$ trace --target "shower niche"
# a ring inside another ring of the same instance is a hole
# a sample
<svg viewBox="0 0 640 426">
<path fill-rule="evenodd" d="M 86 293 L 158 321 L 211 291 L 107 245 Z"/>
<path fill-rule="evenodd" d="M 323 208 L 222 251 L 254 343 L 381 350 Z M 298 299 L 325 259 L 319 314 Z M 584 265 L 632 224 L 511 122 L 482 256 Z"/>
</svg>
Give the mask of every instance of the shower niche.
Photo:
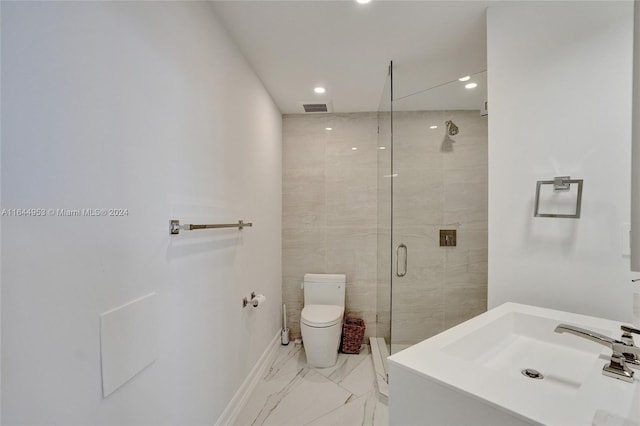
<svg viewBox="0 0 640 426">
<path fill-rule="evenodd" d="M 486 72 L 472 73 L 466 81 L 460 81 L 457 77 L 450 82 L 416 90 L 409 94 L 394 94 L 393 66 L 391 65 L 378 111 L 378 231 L 377 336 L 375 345 L 382 351 L 379 358 L 383 364 L 386 356 L 419 342 L 486 311 L 487 301 L 487 244 L 488 166 L 486 97 Z M 465 88 L 475 82 L 474 88 Z M 443 237 L 441 230 L 447 231 Z"/>
</svg>

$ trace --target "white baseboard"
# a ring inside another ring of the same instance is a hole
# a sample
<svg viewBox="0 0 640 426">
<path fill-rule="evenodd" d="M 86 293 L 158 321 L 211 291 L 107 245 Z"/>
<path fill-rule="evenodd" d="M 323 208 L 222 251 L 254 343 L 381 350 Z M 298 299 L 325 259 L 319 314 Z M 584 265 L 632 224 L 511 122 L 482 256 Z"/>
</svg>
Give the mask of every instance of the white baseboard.
<svg viewBox="0 0 640 426">
<path fill-rule="evenodd" d="M 240 411 L 246 403 L 249 397 L 265 373 L 268 367 L 277 353 L 277 349 L 280 345 L 280 331 L 278 331 L 258 360 L 216 422 L 215 426 L 228 426 L 234 424 Z"/>
</svg>

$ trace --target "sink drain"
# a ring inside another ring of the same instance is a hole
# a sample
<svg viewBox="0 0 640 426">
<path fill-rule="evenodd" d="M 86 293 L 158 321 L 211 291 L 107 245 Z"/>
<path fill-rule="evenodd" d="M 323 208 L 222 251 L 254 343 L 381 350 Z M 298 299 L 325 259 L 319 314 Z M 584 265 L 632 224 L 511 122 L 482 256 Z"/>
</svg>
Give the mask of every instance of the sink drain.
<svg viewBox="0 0 640 426">
<path fill-rule="evenodd" d="M 528 368 L 521 370 L 522 374 L 527 377 L 534 379 L 543 379 L 544 377 L 540 372 L 534 369 Z"/>
</svg>

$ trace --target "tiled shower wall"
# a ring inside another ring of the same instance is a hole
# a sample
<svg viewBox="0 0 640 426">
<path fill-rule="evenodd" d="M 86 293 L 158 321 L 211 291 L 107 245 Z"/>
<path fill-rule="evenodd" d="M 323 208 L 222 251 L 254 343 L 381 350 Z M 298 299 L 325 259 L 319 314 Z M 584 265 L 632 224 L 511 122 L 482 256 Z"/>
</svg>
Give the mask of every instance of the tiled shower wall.
<svg viewBox="0 0 640 426">
<path fill-rule="evenodd" d="M 345 273 L 347 277 L 346 296 L 346 311 L 365 320 L 367 335 L 375 335 L 377 226 L 377 113 L 356 113 L 352 114 L 283 115 L 283 302 L 287 307 L 291 338 L 300 337 L 300 313 L 303 306 L 303 291 L 300 284 L 305 273 Z"/>
<path fill-rule="evenodd" d="M 486 310 L 487 288 L 487 122 L 477 111 L 394 112 L 395 202 L 395 242 L 404 242 L 409 248 L 409 269 L 407 275 L 394 288 L 392 343 L 416 343 Z M 377 113 L 355 113 L 351 114 L 285 115 L 283 121 L 283 298 L 288 310 L 288 323 L 292 338 L 300 336 L 300 312 L 303 306 L 303 292 L 300 285 L 305 273 L 347 273 L 346 311 L 365 319 L 368 337 L 376 335 L 377 235 L 388 232 L 388 220 L 383 219 L 378 229 L 378 184 L 386 183 L 384 176 L 378 177 L 378 155 L 390 155 L 390 149 L 378 150 Z M 439 229 L 458 229 L 458 247 L 439 248 Z M 452 119 L 460 128 L 460 134 L 450 139 L 444 137 L 444 120 Z M 437 130 L 428 129 L 431 122 L 440 124 Z M 391 247 L 383 247 L 381 253 L 390 254 Z"/>
<path fill-rule="evenodd" d="M 487 118 L 480 116 L 479 111 L 458 110 L 454 111 L 426 111 L 394 112 L 393 122 L 394 156 L 394 244 L 405 243 L 408 248 L 408 269 L 405 278 L 394 278 L 392 304 L 391 339 L 393 344 L 414 344 L 486 311 L 487 301 L 487 227 L 488 185 Z M 454 247 L 440 247 L 439 234 L 440 229 L 456 229 L 458 244 Z M 459 128 L 459 133 L 451 137 L 446 136 L 446 120 L 452 120 Z M 439 128 L 430 129 L 433 124 Z"/>
</svg>

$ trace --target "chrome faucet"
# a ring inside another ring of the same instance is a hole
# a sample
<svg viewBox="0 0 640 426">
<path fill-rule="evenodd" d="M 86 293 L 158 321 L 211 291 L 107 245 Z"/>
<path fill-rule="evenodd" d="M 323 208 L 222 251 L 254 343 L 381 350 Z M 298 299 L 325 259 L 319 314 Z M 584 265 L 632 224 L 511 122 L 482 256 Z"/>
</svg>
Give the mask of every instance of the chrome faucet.
<svg viewBox="0 0 640 426">
<path fill-rule="evenodd" d="M 609 347 L 612 351 L 610 363 L 603 367 L 603 375 L 628 382 L 633 382 L 634 373 L 627 365 L 627 361 L 628 357 L 633 357 L 637 361 L 640 357 L 640 348 L 598 333 L 575 326 L 564 324 L 560 324 L 555 328 L 555 332 L 560 333 L 569 333 Z M 630 362 L 635 369 L 640 365 Z"/>
<path fill-rule="evenodd" d="M 634 343 L 633 336 L 632 334 L 636 334 L 640 335 L 640 330 L 626 325 L 621 325 L 621 330 L 623 333 L 621 339 L 625 346 L 630 347 L 636 347 Z M 629 352 L 625 350 L 623 353 L 626 359 L 626 362 L 631 364 L 634 366 L 640 366 L 640 356 Z"/>
</svg>

